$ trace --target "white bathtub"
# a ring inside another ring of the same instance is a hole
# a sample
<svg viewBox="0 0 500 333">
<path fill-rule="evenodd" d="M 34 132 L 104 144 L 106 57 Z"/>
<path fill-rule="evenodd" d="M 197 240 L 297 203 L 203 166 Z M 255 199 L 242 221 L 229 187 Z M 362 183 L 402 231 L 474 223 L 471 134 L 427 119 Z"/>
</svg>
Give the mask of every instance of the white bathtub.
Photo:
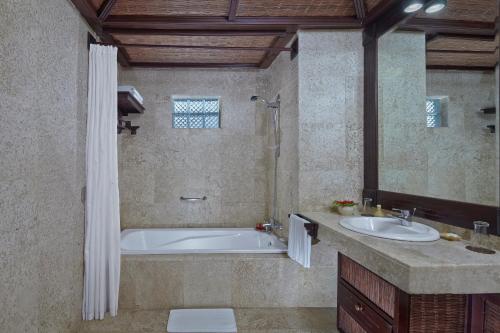
<svg viewBox="0 0 500 333">
<path fill-rule="evenodd" d="M 126 255 L 151 254 L 172 254 L 195 253 L 285 253 L 288 247 L 274 235 L 260 232 L 250 228 L 165 228 L 163 229 L 126 229 L 121 232 L 121 253 Z"/>
</svg>

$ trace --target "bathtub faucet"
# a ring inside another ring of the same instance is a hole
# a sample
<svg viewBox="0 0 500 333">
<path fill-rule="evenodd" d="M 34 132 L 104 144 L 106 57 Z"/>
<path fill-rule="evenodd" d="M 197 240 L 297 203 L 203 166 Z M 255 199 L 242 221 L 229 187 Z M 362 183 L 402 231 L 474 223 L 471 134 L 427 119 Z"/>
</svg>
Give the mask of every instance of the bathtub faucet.
<svg viewBox="0 0 500 333">
<path fill-rule="evenodd" d="M 266 229 L 264 230 L 269 233 L 273 231 L 274 230 L 281 230 L 283 229 L 283 225 L 278 221 L 274 220 L 273 218 L 269 218 L 262 226 Z"/>
</svg>

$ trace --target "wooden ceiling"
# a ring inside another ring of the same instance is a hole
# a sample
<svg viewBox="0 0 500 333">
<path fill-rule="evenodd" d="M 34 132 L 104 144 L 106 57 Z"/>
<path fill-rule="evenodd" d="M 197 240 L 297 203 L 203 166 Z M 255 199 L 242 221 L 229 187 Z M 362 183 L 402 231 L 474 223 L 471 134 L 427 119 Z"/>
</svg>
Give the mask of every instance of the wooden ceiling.
<svg viewBox="0 0 500 333">
<path fill-rule="evenodd" d="M 497 0 L 448 0 L 448 5 L 446 9 L 438 13 L 432 14 L 421 13 L 414 19 L 404 24 L 402 28 L 425 31 L 427 39 L 427 66 L 431 69 L 460 69 L 483 70 L 492 70 L 498 62 L 498 42 L 495 38 L 495 22 L 498 15 Z"/>
<path fill-rule="evenodd" d="M 124 66 L 151 67 L 236 67 L 267 68 L 282 51 L 291 51 L 290 45 L 298 29 L 361 29 L 366 23 L 373 22 L 401 0 L 188 0 L 72 0 L 102 41 L 119 47 L 119 61 Z M 446 57 L 453 56 L 457 65 L 466 64 L 481 67 L 490 66 L 496 13 L 496 0 L 449 0 L 447 9 L 436 16 L 418 15 L 406 21 L 402 29 L 427 31 L 429 37 L 429 59 L 433 65 L 440 66 L 446 63 Z M 466 43 L 458 38 L 466 34 Z M 476 36 L 478 40 L 471 40 L 471 36 Z M 454 51 L 464 51 L 459 55 Z"/>
</svg>

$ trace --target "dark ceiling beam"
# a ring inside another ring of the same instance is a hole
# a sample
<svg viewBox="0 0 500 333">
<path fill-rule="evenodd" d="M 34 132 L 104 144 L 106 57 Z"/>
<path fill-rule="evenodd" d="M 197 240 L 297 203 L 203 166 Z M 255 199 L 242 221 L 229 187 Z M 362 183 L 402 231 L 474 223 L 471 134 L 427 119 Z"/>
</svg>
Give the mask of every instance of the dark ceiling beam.
<svg viewBox="0 0 500 333">
<path fill-rule="evenodd" d="M 239 2 L 239 0 L 230 0 L 230 4 L 229 8 L 228 19 L 230 21 L 234 21 L 236 18 Z"/>
<path fill-rule="evenodd" d="M 87 22 L 91 28 L 100 38 L 103 42 L 108 43 L 117 43 L 109 34 L 105 33 L 94 9 L 87 0 L 71 0 L 72 2 Z M 118 49 L 118 61 L 121 65 L 125 67 L 129 67 L 129 57 L 127 53 L 122 49 Z"/>
<path fill-rule="evenodd" d="M 132 67 L 153 68 L 259 68 L 258 64 L 248 63 L 165 63 L 157 62 L 153 63 L 145 62 L 133 62 L 130 64 Z"/>
<path fill-rule="evenodd" d="M 105 28 L 155 29 L 195 29 L 199 30 L 210 29 L 225 29 L 242 30 L 259 27 L 263 29 L 275 29 L 278 27 L 284 29 L 290 26 L 294 26 L 302 28 L 336 28 L 340 29 L 344 28 L 349 29 L 362 27 L 361 21 L 355 18 L 347 17 L 236 17 L 234 21 L 230 21 L 225 17 L 206 17 L 174 16 L 170 17 L 160 16 L 110 16 L 103 24 Z"/>
<path fill-rule="evenodd" d="M 100 23 L 96 15 L 96 13 L 92 5 L 86 0 L 71 0 L 74 5 L 78 10 L 82 16 L 86 19 L 87 22 L 96 33 L 100 30 Z"/>
<path fill-rule="evenodd" d="M 364 23 L 369 24 L 375 21 L 388 10 L 396 3 L 401 1 L 399 0 L 382 0 L 373 8 L 368 12 Z"/>
<path fill-rule="evenodd" d="M 154 35 L 159 36 L 164 35 L 187 36 L 284 36 L 286 33 L 286 29 L 276 30 L 194 30 L 158 29 L 140 29 L 118 28 L 105 28 L 104 31 L 109 34 L 132 35 Z"/>
<path fill-rule="evenodd" d="M 296 34 L 296 30 L 292 29 L 290 29 L 287 34 L 286 36 L 281 37 L 277 38 L 275 42 L 273 43 L 273 47 L 277 48 L 286 47 L 292 40 L 295 36 Z M 281 52 L 278 50 L 270 50 L 272 51 L 268 51 L 259 65 L 259 67 L 264 69 L 269 67 L 278 56 Z"/>
<path fill-rule="evenodd" d="M 430 70 L 448 70 L 473 71 L 494 71 L 495 67 L 494 66 L 490 67 L 484 66 L 462 66 L 442 65 L 427 65 L 427 69 Z"/>
<path fill-rule="evenodd" d="M 276 51 L 280 52 L 285 51 L 291 51 L 291 48 L 275 46 L 267 47 L 248 47 L 226 46 L 221 46 L 199 45 L 178 45 L 156 44 L 139 44 L 119 43 L 115 44 L 105 43 L 100 43 L 98 44 L 108 45 L 125 48 L 163 48 L 186 49 L 199 49 L 222 50 L 227 50 L 250 51 Z"/>
<path fill-rule="evenodd" d="M 454 39 L 468 40 L 473 41 L 494 42 L 495 40 L 495 36 L 493 35 L 482 35 L 466 34 L 462 34 L 440 33 L 429 33 L 427 38 L 426 37 L 427 42 L 429 42 L 435 39 L 445 38 Z"/>
<path fill-rule="evenodd" d="M 105 21 L 110 14 L 114 5 L 116 4 L 117 0 L 105 0 L 99 9 L 97 13 L 98 18 L 101 22 Z"/>
<path fill-rule="evenodd" d="M 449 50 L 429 49 L 425 52 L 430 53 L 450 54 L 477 54 L 494 55 L 495 53 L 495 51 L 481 51 L 461 50 Z"/>
<path fill-rule="evenodd" d="M 436 33 L 440 34 L 443 33 L 467 35 L 476 35 L 491 36 L 495 35 L 495 22 L 464 21 L 458 20 L 431 19 L 425 18 L 412 18 L 400 25 L 400 29 L 407 30 L 423 31 L 427 33 Z"/>
<path fill-rule="evenodd" d="M 435 33 L 428 33 L 430 34 L 426 34 L 426 43 L 428 43 L 436 39 L 439 35 Z"/>
<path fill-rule="evenodd" d="M 366 16 L 366 9 L 365 5 L 364 0 L 353 0 L 354 2 L 355 9 L 356 13 L 356 17 L 363 22 Z"/>
</svg>

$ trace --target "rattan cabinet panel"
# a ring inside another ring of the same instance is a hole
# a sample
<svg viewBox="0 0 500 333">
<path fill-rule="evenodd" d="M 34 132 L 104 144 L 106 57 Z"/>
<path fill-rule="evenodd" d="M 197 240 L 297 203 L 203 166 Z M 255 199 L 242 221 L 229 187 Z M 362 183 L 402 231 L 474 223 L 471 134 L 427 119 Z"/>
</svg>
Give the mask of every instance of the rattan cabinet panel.
<svg viewBox="0 0 500 333">
<path fill-rule="evenodd" d="M 388 314 L 389 316 L 394 317 L 394 312 L 396 287 L 390 284 L 367 269 L 345 256 L 340 256 L 340 275 L 342 279 L 351 285 Z"/>
<path fill-rule="evenodd" d="M 346 333 L 370 332 L 377 333 L 383 332 L 404 333 L 428 333 L 432 332 L 449 333 L 500 333 L 500 296 L 496 295 L 482 296 L 474 295 L 434 294 L 424 295 L 408 294 L 384 280 L 375 274 L 346 256 L 339 254 L 338 298 L 338 327 L 341 332 Z"/>
</svg>

